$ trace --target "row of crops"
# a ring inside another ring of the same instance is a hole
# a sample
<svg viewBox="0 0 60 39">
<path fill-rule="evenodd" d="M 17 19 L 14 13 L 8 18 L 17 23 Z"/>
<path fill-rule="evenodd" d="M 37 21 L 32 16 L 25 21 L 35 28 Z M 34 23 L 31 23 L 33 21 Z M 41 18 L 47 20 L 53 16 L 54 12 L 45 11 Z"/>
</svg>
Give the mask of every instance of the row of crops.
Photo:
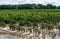
<svg viewBox="0 0 60 39">
<path fill-rule="evenodd" d="M 28 26 L 32 26 L 32 25 L 36 26 L 41 23 L 43 27 L 41 28 L 47 28 L 45 27 L 50 28 L 54 26 L 52 25 L 55 25 L 59 23 L 60 21 L 60 13 L 58 9 L 57 10 L 51 9 L 47 10 L 49 9 L 41 10 L 37 9 L 39 10 L 34 9 L 36 10 L 31 9 L 33 10 L 0 10 L 0 26 L 5 26 L 3 25 L 9 24 L 13 25 L 14 23 L 14 26 L 9 26 L 15 28 L 15 24 L 19 23 L 18 27 L 19 26 L 18 28 L 22 26 L 26 26 L 24 25 Z M 60 27 L 60 26 L 59 25 L 59 27 Z"/>
</svg>

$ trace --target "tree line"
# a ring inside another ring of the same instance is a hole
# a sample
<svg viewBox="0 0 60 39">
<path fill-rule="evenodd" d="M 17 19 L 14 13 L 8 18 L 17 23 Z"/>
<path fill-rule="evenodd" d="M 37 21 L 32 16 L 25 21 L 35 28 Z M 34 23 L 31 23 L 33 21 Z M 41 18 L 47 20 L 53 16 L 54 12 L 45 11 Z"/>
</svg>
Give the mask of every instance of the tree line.
<svg viewBox="0 0 60 39">
<path fill-rule="evenodd" d="M 45 5 L 39 4 L 20 4 L 18 5 L 0 5 L 0 9 L 60 9 L 60 6 L 58 6 L 50 4 Z"/>
</svg>

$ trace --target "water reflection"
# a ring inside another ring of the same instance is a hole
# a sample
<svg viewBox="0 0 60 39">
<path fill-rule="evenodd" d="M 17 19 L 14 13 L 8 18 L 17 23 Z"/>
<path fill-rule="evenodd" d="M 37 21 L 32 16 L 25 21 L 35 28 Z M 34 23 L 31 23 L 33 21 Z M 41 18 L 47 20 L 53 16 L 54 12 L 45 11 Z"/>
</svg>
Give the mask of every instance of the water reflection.
<svg viewBox="0 0 60 39">
<path fill-rule="evenodd" d="M 3 34 L 5 35 L 0 35 L 0 39 L 19 39 L 15 36 L 14 36 L 7 34 Z"/>
<path fill-rule="evenodd" d="M 56 34 L 53 38 L 52 33 L 49 37 L 49 34 L 47 34 L 45 35 L 45 39 L 60 39 L 60 37 L 58 33 L 56 33 Z"/>
<path fill-rule="evenodd" d="M 27 39 L 24 37 L 17 37 L 16 35 L 4 34 L 0 34 L 0 39 Z M 52 37 L 47 34 L 45 35 L 45 39 L 52 39 Z M 58 33 L 54 39 L 60 39 L 60 36 L 58 36 Z M 38 39 L 40 38 L 34 37 L 33 39 Z M 33 38 L 26 38 L 28 39 L 32 39 Z M 28 37 L 27 35 L 26 37 Z"/>
</svg>

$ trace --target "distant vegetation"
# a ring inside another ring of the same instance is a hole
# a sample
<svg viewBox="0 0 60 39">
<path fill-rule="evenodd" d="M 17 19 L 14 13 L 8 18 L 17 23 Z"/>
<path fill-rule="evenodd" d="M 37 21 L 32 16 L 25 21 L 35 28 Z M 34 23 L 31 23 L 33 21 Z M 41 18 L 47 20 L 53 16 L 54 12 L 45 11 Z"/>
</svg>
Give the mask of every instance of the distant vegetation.
<svg viewBox="0 0 60 39">
<path fill-rule="evenodd" d="M 19 5 L 0 5 L 0 9 L 60 9 L 60 6 L 56 6 L 51 4 L 44 5 L 40 4 L 21 4 Z"/>
</svg>

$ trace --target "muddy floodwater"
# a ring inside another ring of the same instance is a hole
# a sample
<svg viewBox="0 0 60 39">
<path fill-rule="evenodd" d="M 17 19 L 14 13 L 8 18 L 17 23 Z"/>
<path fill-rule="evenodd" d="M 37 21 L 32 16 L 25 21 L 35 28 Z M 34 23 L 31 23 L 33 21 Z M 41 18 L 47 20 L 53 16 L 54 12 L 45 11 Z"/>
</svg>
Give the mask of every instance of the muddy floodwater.
<svg viewBox="0 0 60 39">
<path fill-rule="evenodd" d="M 18 37 L 16 35 L 4 34 L 0 34 L 0 39 L 24 39 L 26 38 Z M 48 35 L 45 35 L 45 39 L 53 39 L 51 37 L 48 37 Z M 54 39 L 60 39 L 60 36 L 56 35 L 56 37 Z M 33 38 L 36 39 L 38 38 Z M 31 39 L 32 39 L 32 38 L 31 37 Z"/>
<path fill-rule="evenodd" d="M 0 39 L 18 39 L 18 37 L 8 34 L 1 34 L 0 37 Z"/>
</svg>

